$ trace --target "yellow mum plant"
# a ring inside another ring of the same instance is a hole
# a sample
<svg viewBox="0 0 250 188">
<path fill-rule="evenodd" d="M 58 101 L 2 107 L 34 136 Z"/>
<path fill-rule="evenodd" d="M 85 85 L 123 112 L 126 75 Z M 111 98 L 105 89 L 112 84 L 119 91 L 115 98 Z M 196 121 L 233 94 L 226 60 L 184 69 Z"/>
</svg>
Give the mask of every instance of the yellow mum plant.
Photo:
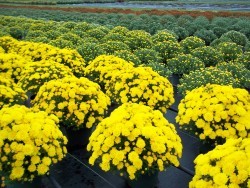
<svg viewBox="0 0 250 188">
<path fill-rule="evenodd" d="M 195 175 L 189 185 L 190 188 L 199 188 L 203 187 L 224 188 L 222 187 L 229 188 L 246 188 L 250 187 L 250 138 L 246 138 L 244 139 L 240 138 L 238 139 L 228 139 L 225 144 L 218 146 L 213 150 L 204 155 L 202 154 L 197 157 L 194 162 L 195 164 Z"/>
<path fill-rule="evenodd" d="M 46 82 L 47 82 L 51 80 L 58 79 L 68 76 L 73 76 L 73 73 L 72 73 L 70 68 L 62 64 L 56 62 L 50 61 L 41 61 L 39 62 L 27 64 L 29 65 L 22 71 L 21 75 L 22 75 L 18 83 L 19 86 L 26 92 L 28 92 L 34 95 L 36 95 L 40 87 Z"/>
<path fill-rule="evenodd" d="M 107 109 L 110 104 L 110 99 L 100 89 L 99 85 L 83 77 L 79 78 L 73 77 L 66 77 L 64 78 L 50 81 L 41 86 L 34 100 L 32 101 L 34 109 L 39 110 L 43 110 L 58 117 L 60 121 L 60 123 L 68 127 L 73 127 L 73 129 L 79 129 L 85 127 L 90 128 L 94 125 L 98 123 L 103 119 Z"/>
<path fill-rule="evenodd" d="M 19 55 L 15 53 L 0 53 L 0 71 L 2 72 L 6 72 L 10 73 L 11 76 L 14 80 L 16 83 L 20 78 L 20 76 L 23 69 L 30 61 L 27 61 L 26 59 Z"/>
<path fill-rule="evenodd" d="M 113 75 L 114 72 L 117 71 L 134 68 L 133 67 L 133 63 L 131 62 L 126 61 L 123 59 L 113 55 L 101 55 L 97 57 L 92 61 L 89 64 L 86 68 L 85 71 L 85 76 L 89 78 L 91 80 L 99 84 L 103 90 L 104 90 L 106 82 L 110 80 Z"/>
<path fill-rule="evenodd" d="M 15 53 L 21 56 L 27 60 L 27 61 L 31 61 L 35 62 L 43 60 L 49 60 L 57 62 L 63 64 L 67 66 L 71 69 L 75 76 L 79 77 L 83 75 L 84 68 L 85 66 L 85 62 L 83 58 L 81 56 L 76 50 L 68 49 L 61 49 L 47 44 L 31 42 L 11 40 L 11 37 L 0 37 L 0 43 L 2 40 L 4 44 L 2 44 L 6 49 L 7 53 Z"/>
<path fill-rule="evenodd" d="M 214 143 L 223 144 L 227 138 L 245 138 L 249 137 L 250 127 L 249 116 L 250 118 L 250 94 L 244 89 L 234 88 L 231 86 L 223 86 L 215 84 L 206 84 L 208 85 L 194 89 L 188 93 L 181 101 L 178 107 L 178 112 L 176 120 L 182 128 L 189 131 L 198 136 L 202 140 L 207 142 L 211 141 Z"/>
<path fill-rule="evenodd" d="M 26 93 L 16 84 L 15 85 L 14 81 L 10 78 L 3 77 L 2 73 L 0 76 L 0 109 L 5 105 L 11 106 L 15 104 L 24 104 L 24 103 L 27 99 Z"/>
<path fill-rule="evenodd" d="M 168 79 L 161 76 L 156 72 L 151 69 L 153 68 L 147 67 L 137 67 L 122 71 L 118 71 L 114 72 L 112 78 L 106 82 L 106 88 L 107 92 L 106 93 L 114 102 L 118 104 L 122 104 L 128 102 L 139 103 L 144 104 L 153 108 L 162 111 L 164 114 L 169 106 L 170 107 L 174 102 L 174 93 L 172 84 L 168 80 Z"/>
<path fill-rule="evenodd" d="M 160 111 L 151 108 L 142 104 L 130 103 L 125 103 L 113 111 L 110 116 L 101 121 L 93 132 L 89 139 L 90 141 L 86 149 L 92 153 L 89 162 L 92 166 L 97 162 L 103 171 L 109 171 L 120 172 L 120 175 L 124 176 L 132 180 L 137 178 L 143 174 L 152 174 L 159 171 L 162 171 L 171 164 L 175 166 L 179 166 L 179 159 L 182 155 L 182 145 L 181 140 L 176 131 L 174 125 L 168 122 Z"/>
<path fill-rule="evenodd" d="M 12 181 L 32 181 L 37 176 L 41 176 L 49 173 L 50 166 L 62 160 L 67 152 L 65 145 L 67 144 L 67 138 L 63 135 L 58 126 L 59 121 L 57 117 L 53 115 L 48 115 L 45 111 L 33 112 L 31 108 L 27 108 L 24 106 L 17 105 L 10 107 L 0 109 L 0 175 Z"/>
</svg>

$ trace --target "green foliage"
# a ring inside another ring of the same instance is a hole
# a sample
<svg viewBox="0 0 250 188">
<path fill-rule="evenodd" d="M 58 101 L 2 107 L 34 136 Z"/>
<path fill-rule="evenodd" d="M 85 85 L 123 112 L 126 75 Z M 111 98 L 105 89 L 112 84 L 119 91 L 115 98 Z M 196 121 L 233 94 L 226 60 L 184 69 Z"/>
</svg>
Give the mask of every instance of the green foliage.
<svg viewBox="0 0 250 188">
<path fill-rule="evenodd" d="M 218 38 L 222 36 L 222 35 L 228 31 L 228 29 L 222 27 L 216 26 L 212 28 L 211 28 L 213 32 L 217 37 Z"/>
<path fill-rule="evenodd" d="M 85 43 L 77 47 L 77 49 L 78 53 L 82 56 L 86 63 L 87 66 L 89 62 L 93 60 L 98 56 L 104 54 L 104 53 L 101 48 L 98 47 L 98 43 L 94 43 L 89 42 Z"/>
<path fill-rule="evenodd" d="M 205 47 L 199 47 L 195 49 L 191 52 L 192 55 L 198 58 L 204 63 L 206 67 L 213 66 L 214 66 L 219 63 L 223 61 L 223 56 L 222 54 L 212 47 L 208 46 L 203 46 Z"/>
<path fill-rule="evenodd" d="M 129 62 L 131 62 L 136 66 L 142 65 L 141 64 L 141 62 L 139 58 L 133 53 L 128 50 L 121 50 L 119 51 L 115 51 L 114 56 L 120 57 L 121 58 Z"/>
<path fill-rule="evenodd" d="M 150 62 L 147 64 L 142 66 L 152 67 L 151 68 L 160 75 L 166 78 L 167 78 L 172 74 L 170 70 L 169 70 L 165 64 L 157 62 Z"/>
<path fill-rule="evenodd" d="M 162 62 L 162 58 L 161 58 L 159 53 L 156 51 L 152 49 L 142 48 L 135 50 L 134 53 L 140 60 L 142 64 L 147 64 L 145 65 L 152 63 L 160 63 Z"/>
<path fill-rule="evenodd" d="M 250 88 L 250 70 L 247 69 L 244 65 L 240 63 L 230 62 L 221 62 L 223 63 L 219 63 L 216 67 L 221 70 L 223 71 L 227 71 L 231 73 L 234 78 L 239 82 L 241 88 Z"/>
<path fill-rule="evenodd" d="M 228 62 L 236 59 L 241 56 L 243 52 L 242 50 L 242 46 L 235 44 L 237 43 L 229 42 L 224 42 L 217 45 L 219 46 L 216 46 L 216 49 L 221 53 L 222 53 L 224 61 L 227 61 Z"/>
<path fill-rule="evenodd" d="M 110 32 L 108 34 L 104 36 L 101 40 L 103 42 L 111 41 L 115 41 L 124 42 L 126 40 L 126 36 L 122 34 L 118 33 Z"/>
<path fill-rule="evenodd" d="M 66 28 L 70 30 L 73 30 L 77 24 L 76 22 L 68 21 L 66 23 L 65 21 L 62 25 L 62 27 Z"/>
<path fill-rule="evenodd" d="M 125 45 L 126 44 L 129 46 L 132 51 L 142 48 L 151 48 L 152 44 L 151 35 L 145 31 L 141 30 L 132 30 L 127 33 L 127 37 L 125 41 Z"/>
<path fill-rule="evenodd" d="M 43 31 L 39 30 L 29 30 L 25 38 L 25 40 L 29 40 L 30 41 L 36 39 L 34 38 L 42 37 L 46 37 L 46 35 Z"/>
<path fill-rule="evenodd" d="M 189 54 L 183 54 L 168 60 L 167 65 L 167 66 L 169 69 L 173 74 L 177 74 L 181 75 L 183 74 L 187 74 L 191 71 L 197 70 L 201 68 L 204 68 L 205 66 L 204 64 L 200 59 Z"/>
<path fill-rule="evenodd" d="M 248 41 L 244 48 L 244 49 L 246 52 L 250 52 L 250 41 Z"/>
<path fill-rule="evenodd" d="M 179 43 L 174 41 L 169 40 L 165 40 L 165 41 L 154 43 L 153 48 L 154 49 L 158 52 L 162 59 L 162 62 L 166 64 L 169 58 L 170 59 L 175 57 L 179 54 L 182 53 L 182 49 Z"/>
<path fill-rule="evenodd" d="M 38 37 L 30 39 L 28 40 L 30 41 L 40 43 L 38 42 L 43 43 L 49 43 L 50 41 L 47 37 L 43 36 L 39 37 Z"/>
<path fill-rule="evenodd" d="M 235 58 L 234 62 L 239 63 L 244 65 L 246 69 L 247 68 L 249 71 L 250 69 L 250 51 L 246 52 L 245 52 L 240 56 L 236 59 Z"/>
<path fill-rule="evenodd" d="M 184 28 L 179 26 L 175 26 L 170 30 L 173 31 L 176 35 L 177 36 L 176 39 L 177 37 L 179 41 L 184 39 L 189 36 L 189 32 Z"/>
<path fill-rule="evenodd" d="M 24 37 L 25 32 L 18 26 L 14 26 L 9 28 L 9 32 L 12 37 L 16 39 L 23 39 Z"/>
<path fill-rule="evenodd" d="M 59 31 L 55 30 L 50 30 L 46 32 L 44 32 L 44 34 L 48 39 L 53 40 L 54 40 L 60 36 L 61 34 Z"/>
<path fill-rule="evenodd" d="M 215 47 L 219 45 L 220 43 L 229 42 L 233 42 L 228 38 L 218 38 L 216 39 L 210 43 L 210 46 Z"/>
<path fill-rule="evenodd" d="M 98 28 L 93 28 L 95 29 L 91 29 L 87 31 L 86 30 L 86 34 L 90 37 L 91 37 L 95 38 L 99 40 L 103 38 L 106 34 L 105 32 Z"/>
<path fill-rule="evenodd" d="M 188 37 L 184 39 L 180 42 L 181 47 L 183 48 L 183 52 L 187 54 L 189 53 L 196 48 L 205 46 L 205 41 L 197 37 L 193 36 L 189 37 Z"/>
<path fill-rule="evenodd" d="M 116 51 L 125 50 L 130 50 L 130 49 L 125 43 L 118 41 L 109 41 L 105 42 L 101 44 L 98 45 L 98 48 L 102 50 L 105 53 L 103 54 L 111 55 L 115 53 Z"/>
<path fill-rule="evenodd" d="M 121 26 L 115 26 L 117 27 L 112 28 L 109 33 L 109 34 L 114 33 L 120 34 L 124 36 L 129 32 L 129 29 L 125 27 Z"/>
<path fill-rule="evenodd" d="M 177 37 L 173 32 L 166 30 L 163 30 L 159 31 L 155 34 L 152 37 L 152 41 L 154 44 L 158 42 L 170 41 L 177 42 Z"/>
<path fill-rule="evenodd" d="M 210 25 L 210 23 L 208 19 L 209 18 L 207 18 L 203 16 L 198 16 L 200 17 L 195 18 L 193 22 L 191 22 L 199 28 L 199 29 L 203 28 L 204 29 L 208 29 Z"/>
<path fill-rule="evenodd" d="M 228 31 L 228 32 L 223 34 L 221 37 L 222 38 L 228 39 L 235 43 L 244 47 L 246 44 L 248 40 L 246 36 L 242 33 L 237 31 Z"/>
<path fill-rule="evenodd" d="M 73 43 L 69 40 L 66 40 L 60 37 L 54 40 L 52 40 L 47 44 L 49 44 L 56 47 L 63 49 L 64 48 L 69 48 L 73 49 L 74 47 Z"/>
<path fill-rule="evenodd" d="M 188 91 L 192 91 L 192 90 L 201 86 L 203 86 L 209 83 L 212 84 L 227 85 L 231 85 L 235 87 L 239 86 L 238 85 L 238 82 L 234 79 L 232 74 L 231 73 L 227 71 L 221 70 L 215 67 L 206 67 L 208 68 L 203 68 L 198 70 L 192 71 L 188 74 L 184 74 L 180 80 L 180 84 L 177 85 L 178 91 L 181 95 L 185 96 Z"/>
<path fill-rule="evenodd" d="M 194 33 L 194 36 L 198 37 L 204 40 L 207 46 L 208 45 L 214 40 L 218 38 L 217 37 L 213 32 L 212 30 L 202 29 L 197 31 Z"/>
<path fill-rule="evenodd" d="M 68 33 L 63 34 L 59 37 L 63 40 L 66 40 L 72 42 L 73 46 L 77 46 L 82 44 L 83 43 L 83 39 L 77 35 L 70 32 Z"/>
</svg>

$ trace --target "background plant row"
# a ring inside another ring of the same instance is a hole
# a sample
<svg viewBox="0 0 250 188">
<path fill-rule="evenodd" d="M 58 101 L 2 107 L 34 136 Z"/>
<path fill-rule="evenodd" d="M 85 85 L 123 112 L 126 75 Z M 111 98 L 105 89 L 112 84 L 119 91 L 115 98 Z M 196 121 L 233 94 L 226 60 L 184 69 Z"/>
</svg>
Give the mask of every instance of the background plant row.
<svg viewBox="0 0 250 188">
<path fill-rule="evenodd" d="M 216 17 L 209 19 L 204 16 L 193 17 L 187 14 L 187 15 L 176 16 L 172 15 L 151 15 L 146 13 L 139 15 L 133 14 L 111 13 L 89 13 L 71 12 L 67 12 L 59 10 L 38 10 L 18 8 L 0 8 L 1 12 L 0 15 L 15 16 L 23 16 L 35 19 L 40 19 L 60 21 L 69 21 L 80 22 L 84 21 L 90 23 L 105 25 L 109 27 L 120 26 L 126 27 L 131 30 L 141 29 L 153 34 L 159 30 L 166 29 L 174 31 L 178 36 L 178 37 L 182 39 L 188 36 L 196 35 L 200 37 L 220 37 L 224 33 L 231 30 L 239 31 L 246 35 L 249 39 L 250 35 L 250 19 L 247 17 L 232 18 L 230 17 Z"/>
<path fill-rule="evenodd" d="M 170 58 L 174 57 L 174 54 L 183 52 L 183 45 L 179 46 L 177 39 L 181 42 L 190 35 L 185 36 L 179 35 L 171 30 L 165 30 L 169 36 L 166 36 L 173 46 L 168 44 L 164 49 L 155 46 L 155 42 L 159 42 L 159 40 L 166 40 L 166 38 L 157 40 L 158 34 L 157 33 L 152 35 L 144 30 L 129 30 L 127 27 L 106 25 L 90 24 L 86 22 L 74 22 L 70 21 L 66 22 L 59 22 L 40 20 L 35 20 L 24 18 L 1 16 L 0 24 L 1 25 L 0 36 L 10 35 L 15 38 L 30 41 L 47 43 L 60 48 L 70 47 L 69 48 L 77 49 L 87 62 L 92 60 L 99 55 L 104 54 L 113 54 L 132 62 L 136 64 L 144 64 L 165 62 Z M 215 46 L 220 43 L 225 41 L 234 42 L 241 46 L 245 51 L 249 51 L 249 35 L 244 35 L 243 33 L 235 31 L 237 35 L 230 38 L 230 39 L 221 34 L 217 37 L 214 33 L 210 39 L 207 33 L 211 30 L 201 30 L 204 31 L 204 35 L 195 35 L 204 40 L 207 45 Z M 244 19 L 240 18 L 235 18 L 226 21 L 229 21 L 224 23 L 226 27 L 230 20 L 235 26 L 245 24 Z M 178 22 L 186 21 L 191 18 L 188 16 L 184 16 L 177 18 L 170 16 L 168 16 Z M 200 22 L 204 21 L 205 17 L 198 17 L 192 22 L 196 22 L 198 28 L 203 23 L 197 24 Z M 216 18 L 210 22 L 222 25 L 222 21 L 226 20 L 223 18 Z M 169 51 L 169 55 L 165 55 L 167 47 Z M 185 53 L 190 53 L 186 51 Z"/>
</svg>

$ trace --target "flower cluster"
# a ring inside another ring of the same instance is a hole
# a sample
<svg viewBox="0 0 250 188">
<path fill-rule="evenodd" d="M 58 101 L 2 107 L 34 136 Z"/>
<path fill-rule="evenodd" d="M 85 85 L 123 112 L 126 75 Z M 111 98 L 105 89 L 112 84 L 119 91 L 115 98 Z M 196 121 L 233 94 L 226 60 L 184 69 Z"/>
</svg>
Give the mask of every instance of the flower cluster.
<svg viewBox="0 0 250 188">
<path fill-rule="evenodd" d="M 23 69 L 29 62 L 21 56 L 15 53 L 0 53 L 0 68 L 1 72 L 8 72 L 12 75 L 11 76 L 15 81 L 16 83 L 20 78 L 20 76 Z"/>
<path fill-rule="evenodd" d="M 18 84 L 24 91 L 32 93 L 34 95 L 36 95 L 40 87 L 46 82 L 51 81 L 49 80 L 59 79 L 68 76 L 73 76 L 73 73 L 72 73 L 70 68 L 62 64 L 56 62 L 50 61 L 45 61 L 44 60 L 37 62 L 28 64 L 28 66 L 22 71 L 21 75 L 22 75 L 18 83 Z"/>
<path fill-rule="evenodd" d="M 168 107 L 170 107 L 174 102 L 174 93 L 172 84 L 168 80 L 168 79 L 161 76 L 156 72 L 151 69 L 153 68 L 147 67 L 136 67 L 136 68 L 124 70 L 125 71 L 118 71 L 114 72 L 112 78 L 106 82 L 106 95 L 110 96 L 111 100 L 118 104 L 122 104 L 128 102 L 139 103 L 144 104 L 153 108 L 154 109 L 159 110 L 165 113 Z"/>
<path fill-rule="evenodd" d="M 224 143 L 226 138 L 236 138 L 240 137 L 244 138 L 249 137 L 250 127 L 249 117 L 250 115 L 250 96 L 246 89 L 233 88 L 232 86 L 223 86 L 215 84 L 208 84 L 205 86 L 203 86 L 188 92 L 186 96 L 181 101 L 178 107 L 178 113 L 176 119 L 180 126 L 185 129 L 198 136 L 201 140 L 208 141 L 212 141 L 219 144 Z"/>
<path fill-rule="evenodd" d="M 11 106 L 15 104 L 24 104 L 24 103 L 27 99 L 26 93 L 16 84 L 10 79 L 12 78 L 7 78 L 0 75 L 0 110 L 5 105 Z"/>
<path fill-rule="evenodd" d="M 204 155 L 202 154 L 198 156 L 195 160 L 195 175 L 189 185 L 190 188 L 213 187 L 250 187 L 250 176 L 249 172 L 250 162 L 250 138 L 240 139 L 228 139 L 225 144 L 218 146 L 213 150 Z"/>
<path fill-rule="evenodd" d="M 161 30 L 159 31 L 155 34 L 152 36 L 152 40 L 154 44 L 160 42 L 177 42 L 177 39 L 174 33 L 169 32 L 171 31 L 165 30 Z"/>
<path fill-rule="evenodd" d="M 191 71 L 197 70 L 201 68 L 204 68 L 205 66 L 204 64 L 200 59 L 189 54 L 182 54 L 174 58 L 172 58 L 167 61 L 167 66 L 173 74 L 177 74 L 181 75 L 183 74 L 187 74 Z"/>
<path fill-rule="evenodd" d="M 177 41 L 173 41 L 169 40 L 171 41 L 164 41 L 158 42 L 153 45 L 153 47 L 160 55 L 162 59 L 163 63 L 165 63 L 166 64 L 169 58 L 170 59 L 176 57 L 181 53 L 182 53 L 182 49 L 180 45 Z"/>
<path fill-rule="evenodd" d="M 102 170 L 107 171 L 113 170 L 115 171 L 119 171 L 121 175 L 134 179 L 138 178 L 142 174 L 150 174 L 156 171 L 163 171 L 168 165 L 172 164 L 178 167 L 179 163 L 178 158 L 180 158 L 182 154 L 182 147 L 181 140 L 176 131 L 174 125 L 168 122 L 160 111 L 151 108 L 142 104 L 130 103 L 125 103 L 112 112 L 110 116 L 106 118 L 100 123 L 98 125 L 90 137 L 90 141 L 87 147 L 87 150 L 93 152 L 88 162 L 92 165 L 98 163 Z"/>
<path fill-rule="evenodd" d="M 201 86 L 203 86 L 209 83 L 211 84 L 226 85 L 231 85 L 234 87 L 235 87 L 239 86 L 239 82 L 235 79 L 231 73 L 225 70 L 216 68 L 217 67 L 206 67 L 208 68 L 203 68 L 198 70 L 192 71 L 188 74 L 184 74 L 182 78 L 180 80 L 180 84 L 177 85 L 178 91 L 178 92 L 184 96 L 187 92 L 192 90 Z"/>
<path fill-rule="evenodd" d="M 58 127 L 58 118 L 53 115 L 49 115 L 45 112 L 34 112 L 30 109 L 23 106 L 16 105 L 8 108 L 4 108 L 0 110 L 0 170 L 7 179 L 18 181 L 32 181 L 37 176 L 41 176 L 47 174 L 51 165 L 62 160 L 67 152 L 65 145 L 67 144 L 67 138 L 62 133 Z"/>
<path fill-rule="evenodd" d="M 125 41 L 123 42 L 126 44 L 130 47 L 131 51 L 133 51 L 142 48 L 151 48 L 152 44 L 151 35 L 145 31 L 143 30 L 131 30 L 126 33 L 126 37 L 127 37 Z"/>
<path fill-rule="evenodd" d="M 131 51 L 127 50 L 119 50 L 121 51 L 117 51 L 114 53 L 114 57 L 115 56 L 119 57 L 129 62 L 133 62 L 134 64 L 134 66 L 139 66 L 141 63 L 140 59 L 133 53 Z"/>
<path fill-rule="evenodd" d="M 205 46 L 205 41 L 199 38 L 200 37 L 193 36 L 189 36 L 191 37 L 187 37 L 181 41 L 180 42 L 181 47 L 183 48 L 183 52 L 186 54 L 192 53 L 191 52 L 191 51 L 197 48 Z"/>
<path fill-rule="evenodd" d="M 223 54 L 223 57 L 224 61 L 228 62 L 236 59 L 241 56 L 243 52 L 242 50 L 242 46 L 235 44 L 237 43 L 231 42 L 223 42 L 219 44 L 218 43 L 218 47 L 217 45 L 216 48 L 219 52 Z"/>
<path fill-rule="evenodd" d="M 223 57 L 222 53 L 219 52 L 214 48 L 210 46 L 202 46 L 204 47 L 199 47 L 191 51 L 191 56 L 192 55 L 200 59 L 204 63 L 206 67 L 213 66 L 221 62 L 223 62 Z"/>
<path fill-rule="evenodd" d="M 235 60 L 233 60 L 237 63 L 241 63 L 244 64 L 245 67 L 249 70 L 250 70 L 250 51 L 245 51 L 244 53 Z"/>
<path fill-rule="evenodd" d="M 82 76 L 85 64 L 84 60 L 81 56 L 76 50 L 64 49 L 60 49 L 56 47 L 47 44 L 31 42 L 24 41 L 6 40 L 8 39 L 1 37 L 0 42 L 1 40 L 5 41 L 5 45 L 8 53 L 16 53 L 21 56 L 25 58 L 26 60 L 31 61 L 51 60 L 56 62 L 61 63 L 69 67 L 75 75 L 79 77 Z"/>
<path fill-rule="evenodd" d="M 103 118 L 107 109 L 108 105 L 110 105 L 110 100 L 100 89 L 99 85 L 83 77 L 79 78 L 73 77 L 66 77 L 64 78 L 50 81 L 41 86 L 35 98 L 32 102 L 34 106 L 33 108 L 37 110 L 43 110 L 50 114 L 53 114 L 57 116 L 62 124 L 68 127 L 73 127 L 73 129 L 79 129 L 83 127 L 91 128 L 94 125 L 100 122 Z"/>
<path fill-rule="evenodd" d="M 234 62 L 224 62 L 217 64 L 216 68 L 217 67 L 219 69 L 230 72 L 233 76 L 239 83 L 239 87 L 242 88 L 250 88 L 250 70 L 247 69 L 244 65 L 245 64 Z"/>
<path fill-rule="evenodd" d="M 89 64 L 85 69 L 85 76 L 89 78 L 91 80 L 99 84 L 103 90 L 105 87 L 105 85 L 108 80 L 110 80 L 113 75 L 113 72 L 122 70 L 126 69 L 130 69 L 133 68 L 133 64 L 134 63 L 125 61 L 125 60 L 113 55 L 101 55 L 97 57 L 92 61 Z"/>
</svg>

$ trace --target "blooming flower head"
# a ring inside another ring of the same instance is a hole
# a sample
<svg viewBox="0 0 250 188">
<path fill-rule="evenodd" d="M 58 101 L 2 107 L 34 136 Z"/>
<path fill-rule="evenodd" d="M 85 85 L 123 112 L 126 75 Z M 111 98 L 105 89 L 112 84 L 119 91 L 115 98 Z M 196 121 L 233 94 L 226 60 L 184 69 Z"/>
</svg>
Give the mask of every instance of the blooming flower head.
<svg viewBox="0 0 250 188">
<path fill-rule="evenodd" d="M 152 173 L 155 171 L 163 171 L 170 163 L 176 166 L 180 165 L 178 159 L 182 154 L 182 146 L 180 138 L 177 134 L 174 125 L 168 122 L 160 111 L 151 108 L 142 104 L 130 103 L 125 103 L 111 113 L 110 117 L 105 118 L 102 122 L 100 122 L 90 137 L 90 141 L 87 147 L 88 151 L 93 152 L 88 162 L 92 165 L 98 163 L 102 169 L 102 170 L 107 171 L 114 169 L 118 170 L 131 179 L 136 179 L 141 173 Z"/>
<path fill-rule="evenodd" d="M 151 69 L 153 68 L 147 67 L 136 67 L 138 68 L 129 69 L 122 71 L 118 71 L 114 73 L 110 81 L 107 81 L 106 86 L 107 94 L 115 103 L 122 104 L 128 102 L 139 103 L 147 105 L 153 108 L 161 111 L 165 113 L 168 107 L 174 103 L 173 91 L 173 87 L 169 81 L 165 78 L 161 76 L 156 72 Z"/>
<path fill-rule="evenodd" d="M 194 162 L 195 164 L 195 175 L 189 185 L 190 188 L 211 187 L 249 187 L 250 173 L 250 168 L 249 170 L 250 162 L 250 138 L 241 139 L 243 138 L 239 138 L 237 139 L 228 139 L 225 144 L 217 146 L 214 150 L 211 151 L 206 154 L 202 154 L 197 157 Z"/>
<path fill-rule="evenodd" d="M 194 89 L 188 93 L 180 103 L 178 107 L 178 114 L 176 120 L 182 128 L 187 130 L 198 135 L 200 139 L 205 140 L 213 140 L 216 142 L 222 143 L 228 138 L 245 138 L 249 137 L 250 123 L 249 125 L 250 107 L 250 96 L 246 89 L 242 89 L 234 88 L 231 86 L 223 86 L 215 84 L 207 84 L 206 86 L 202 86 L 198 88 Z"/>
<path fill-rule="evenodd" d="M 21 75 L 22 75 L 18 82 L 18 84 L 22 89 L 35 95 L 36 95 L 39 89 L 44 83 L 49 81 L 52 80 L 59 79 L 68 76 L 73 76 L 73 73 L 72 73 L 70 68 L 64 65 L 57 62 L 51 61 L 40 61 L 38 62 L 34 63 L 29 63 L 27 67 L 22 71 Z"/>
<path fill-rule="evenodd" d="M 62 79 L 52 80 L 44 84 L 40 89 L 35 99 L 32 101 L 34 105 L 34 109 L 39 110 L 43 110 L 50 114 L 54 114 L 59 118 L 60 122 L 69 127 L 73 126 L 74 129 L 78 129 L 84 126 L 89 128 L 96 124 L 102 120 L 104 116 L 110 101 L 109 97 L 104 94 L 100 89 L 99 85 L 83 77 L 78 78 L 74 77 L 66 77 Z"/>
<path fill-rule="evenodd" d="M 59 121 L 57 117 L 53 115 L 48 115 L 45 111 L 34 112 L 33 109 L 18 105 L 15 105 L 11 107 L 5 107 L 0 110 L 0 162 L 0 168 L 7 179 L 19 181 L 32 181 L 36 175 L 44 175 L 48 173 L 50 165 L 56 161 L 61 161 L 67 152 L 65 145 L 67 144 L 67 139 L 60 130 L 58 126 Z M 49 155 L 52 148 L 55 151 L 53 155 Z"/>
</svg>

